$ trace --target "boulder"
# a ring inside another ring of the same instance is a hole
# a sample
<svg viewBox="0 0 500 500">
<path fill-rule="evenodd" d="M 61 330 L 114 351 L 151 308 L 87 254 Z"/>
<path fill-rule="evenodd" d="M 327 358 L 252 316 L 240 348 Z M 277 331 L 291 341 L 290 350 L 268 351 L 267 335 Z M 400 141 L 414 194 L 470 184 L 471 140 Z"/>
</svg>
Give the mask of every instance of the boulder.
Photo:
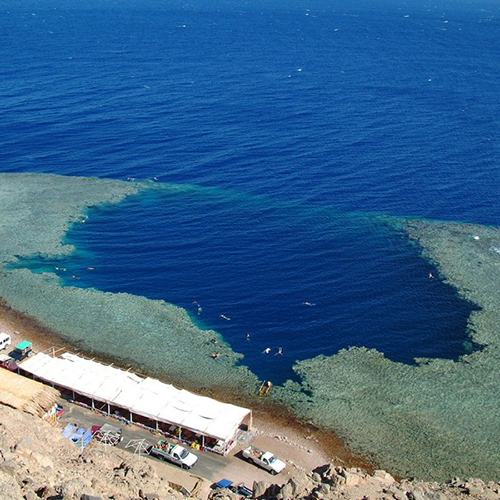
<svg viewBox="0 0 500 500">
<path fill-rule="evenodd" d="M 277 496 L 277 498 L 282 499 L 289 499 L 293 497 L 294 493 L 293 494 L 294 489 L 292 485 L 289 482 L 283 486 Z"/>
<path fill-rule="evenodd" d="M 254 481 L 253 486 L 253 497 L 256 498 L 265 498 L 266 493 L 269 487 L 269 483 L 262 481 Z"/>
<path fill-rule="evenodd" d="M 403 490 L 398 488 L 395 484 L 392 484 L 387 490 L 388 493 L 392 495 L 395 500 L 408 500 L 406 493 L 407 492 Z"/>
<path fill-rule="evenodd" d="M 328 484 L 324 483 L 325 484 L 321 484 L 316 491 L 321 494 L 324 495 L 328 495 L 328 494 L 330 491 L 330 487 Z"/>
<path fill-rule="evenodd" d="M 16 480 L 12 475 L 4 473 L 3 471 L 0 471 L 0 490 L 1 498 L 20 500 L 23 499 L 23 496 L 19 485 Z"/>
<path fill-rule="evenodd" d="M 391 485 L 391 484 L 395 483 L 395 480 L 392 475 L 383 470 L 376 470 L 373 474 L 373 478 L 375 478 L 379 481 L 385 486 Z"/>
<path fill-rule="evenodd" d="M 58 488 L 59 492 L 64 498 L 66 500 L 80 500 L 83 493 L 92 496 L 96 493 L 92 490 L 91 480 L 78 478 L 73 478 L 66 481 Z"/>
<path fill-rule="evenodd" d="M 39 500 L 39 498 L 33 491 L 29 490 L 24 493 L 24 499 L 27 500 Z"/>
<path fill-rule="evenodd" d="M 54 469 L 54 464 L 51 458 L 38 452 L 36 444 L 29 438 L 24 438 L 16 445 L 15 450 L 17 454 L 29 460 L 32 460 L 42 467 L 49 467 L 50 469 Z"/>
<path fill-rule="evenodd" d="M 407 492 L 407 496 L 408 500 L 428 500 L 428 499 L 427 495 L 426 495 L 421 492 L 417 490 L 414 490 Z"/>
<path fill-rule="evenodd" d="M 36 490 L 36 493 L 38 497 L 44 499 L 48 499 L 52 497 L 56 497 L 59 495 L 58 494 L 54 487 L 50 485 L 44 485 Z"/>
<path fill-rule="evenodd" d="M 361 478 L 359 474 L 346 471 L 345 471 L 344 475 L 345 481 L 344 483 L 346 487 L 353 487 L 359 485 L 361 482 Z"/>
<path fill-rule="evenodd" d="M 9 460 L 0 464 L 0 476 L 5 474 L 6 475 L 13 477 L 11 478 L 16 478 L 17 474 L 18 468 L 16 464 L 13 460 Z"/>
<path fill-rule="evenodd" d="M 478 485 L 472 485 L 468 484 L 466 488 L 466 493 L 467 493 L 472 496 L 476 496 L 481 497 L 484 493 L 484 489 L 482 486 Z"/>
<path fill-rule="evenodd" d="M 298 472 L 294 477 L 289 480 L 289 484 L 291 485 L 294 497 L 298 498 L 302 498 L 305 492 L 312 490 L 315 486 L 313 480 L 308 477 L 304 472 Z"/>
</svg>

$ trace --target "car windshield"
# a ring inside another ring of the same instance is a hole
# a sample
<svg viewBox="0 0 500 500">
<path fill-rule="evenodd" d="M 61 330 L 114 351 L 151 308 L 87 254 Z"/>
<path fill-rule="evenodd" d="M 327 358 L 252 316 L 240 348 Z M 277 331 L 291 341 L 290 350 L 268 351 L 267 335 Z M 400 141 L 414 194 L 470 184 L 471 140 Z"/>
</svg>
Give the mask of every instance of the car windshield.
<svg viewBox="0 0 500 500">
<path fill-rule="evenodd" d="M 182 459 L 185 459 L 189 454 L 189 452 L 185 449 L 184 448 L 180 455 Z"/>
<path fill-rule="evenodd" d="M 276 457 L 272 456 L 269 458 L 269 463 L 271 464 L 275 462 L 277 460 Z"/>
</svg>

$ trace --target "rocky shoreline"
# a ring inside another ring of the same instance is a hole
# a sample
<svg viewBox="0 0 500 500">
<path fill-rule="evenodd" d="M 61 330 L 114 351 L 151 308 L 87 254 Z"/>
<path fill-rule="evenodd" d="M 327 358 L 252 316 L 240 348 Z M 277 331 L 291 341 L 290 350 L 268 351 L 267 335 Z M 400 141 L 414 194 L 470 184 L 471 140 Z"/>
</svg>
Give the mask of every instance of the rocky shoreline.
<svg viewBox="0 0 500 500">
<path fill-rule="evenodd" d="M 229 500 L 241 498 L 241 495 L 233 493 L 226 489 L 210 489 L 209 482 L 180 470 L 169 468 L 167 474 L 160 471 L 153 461 L 118 449 L 107 449 L 97 442 L 83 452 L 61 436 L 60 429 L 37 417 L 0 405 L 0 497 L 15 500 L 59 499 L 68 500 L 130 500 L 134 499 L 161 500 L 165 499 L 178 500 L 186 497 L 175 489 L 175 475 L 179 476 L 178 483 L 182 483 L 182 474 L 191 476 L 195 483 L 190 497 L 202 500 Z M 253 499 L 316 499 L 320 500 L 347 499 L 437 500 L 465 498 L 500 499 L 500 483 L 470 479 L 466 480 L 454 479 L 445 484 L 424 482 L 415 480 L 397 480 L 385 471 L 377 470 L 371 474 L 357 468 L 340 467 L 329 464 L 311 471 L 301 471 L 283 485 L 260 481 L 253 484 Z"/>
<path fill-rule="evenodd" d="M 254 498 L 283 500 L 290 499 L 306 499 L 329 500 L 339 499 L 360 500 L 367 499 L 390 500 L 439 500 L 465 498 L 496 499 L 500 498 L 500 484 L 493 482 L 486 483 L 475 479 L 463 480 L 456 478 L 445 484 L 434 482 L 425 482 L 414 480 L 403 480 L 398 482 L 390 474 L 380 469 L 371 474 L 364 472 L 360 469 L 330 466 L 322 470 L 302 474 L 288 481 L 284 486 L 280 486 L 261 482 L 255 483 L 253 488 Z M 211 500 L 227 500 L 240 498 L 238 494 L 231 495 L 219 490 L 211 496 Z"/>
</svg>

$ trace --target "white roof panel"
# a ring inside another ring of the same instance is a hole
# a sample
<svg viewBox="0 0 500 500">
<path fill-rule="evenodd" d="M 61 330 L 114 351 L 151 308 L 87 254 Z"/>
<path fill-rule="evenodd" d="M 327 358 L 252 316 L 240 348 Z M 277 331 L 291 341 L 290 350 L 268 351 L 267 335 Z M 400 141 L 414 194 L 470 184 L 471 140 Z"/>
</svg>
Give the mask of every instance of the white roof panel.
<svg viewBox="0 0 500 500">
<path fill-rule="evenodd" d="M 52 357 L 46 354 L 40 353 L 25 360 L 21 365 L 22 369 L 44 380 L 72 390 L 79 394 L 129 410 L 136 414 L 178 426 L 188 428 L 192 431 L 226 441 L 232 438 L 243 419 L 251 413 L 249 409 L 227 404 L 183 390 L 151 378 L 144 379 L 133 373 L 82 358 L 74 354 L 66 353 L 59 358 Z"/>
</svg>

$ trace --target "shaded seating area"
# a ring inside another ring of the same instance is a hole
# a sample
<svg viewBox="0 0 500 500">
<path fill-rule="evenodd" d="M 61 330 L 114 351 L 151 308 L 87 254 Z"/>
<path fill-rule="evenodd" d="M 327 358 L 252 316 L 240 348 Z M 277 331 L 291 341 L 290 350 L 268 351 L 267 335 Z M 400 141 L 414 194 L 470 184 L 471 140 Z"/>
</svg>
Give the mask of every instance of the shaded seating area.
<svg viewBox="0 0 500 500">
<path fill-rule="evenodd" d="M 242 427 L 250 428 L 252 424 L 252 410 L 224 403 L 180 389 L 148 377 L 144 378 L 133 373 L 65 352 L 60 358 L 40 353 L 25 360 L 19 367 L 22 372 L 61 389 L 62 393 L 91 408 L 174 438 L 183 443 L 193 447 L 226 455 L 236 443 L 238 433 Z"/>
</svg>

